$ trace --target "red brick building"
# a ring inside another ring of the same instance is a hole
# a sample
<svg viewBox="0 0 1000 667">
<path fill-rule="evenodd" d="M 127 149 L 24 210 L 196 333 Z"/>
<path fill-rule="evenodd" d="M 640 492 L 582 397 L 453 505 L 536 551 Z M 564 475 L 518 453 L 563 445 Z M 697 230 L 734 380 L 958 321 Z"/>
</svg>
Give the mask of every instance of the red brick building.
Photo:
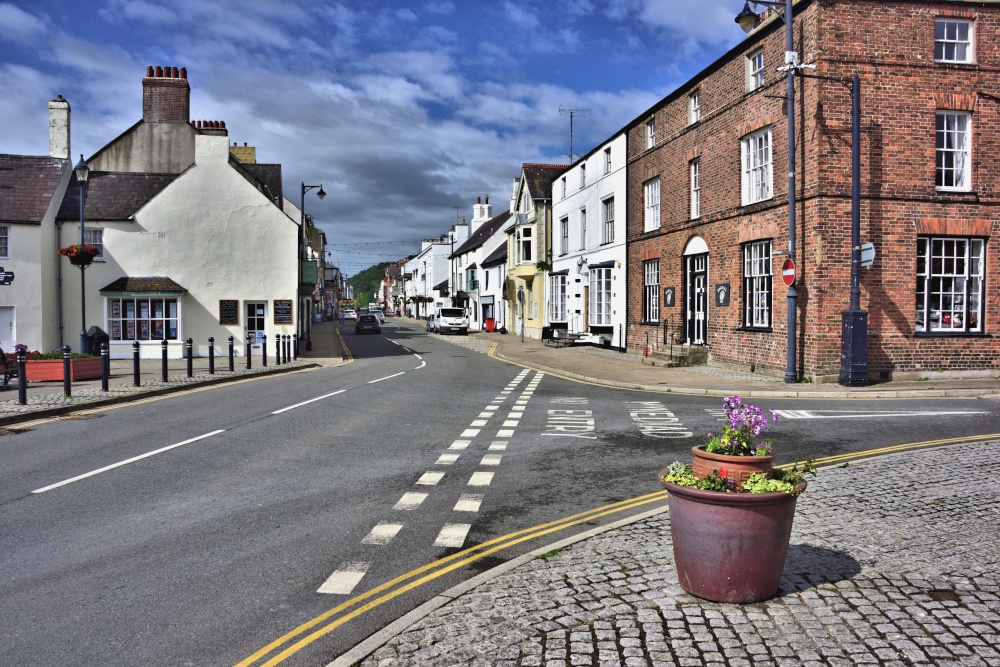
<svg viewBox="0 0 1000 667">
<path fill-rule="evenodd" d="M 873 243 L 878 258 L 861 272 L 861 308 L 869 312 L 867 359 L 871 381 L 938 371 L 995 372 L 1000 366 L 1000 300 L 988 296 L 1000 282 L 1000 151 L 998 145 L 1000 102 L 1000 2 L 951 0 L 798 0 L 794 6 L 794 43 L 802 63 L 816 65 L 797 78 L 795 104 L 796 164 L 797 376 L 836 379 L 841 363 L 841 312 L 849 308 L 851 275 L 851 102 L 849 86 L 819 76 L 848 80 L 857 73 L 861 82 L 861 242 Z M 780 374 L 786 366 L 787 294 L 780 270 L 789 241 L 787 131 L 784 64 L 785 34 L 782 17 L 769 13 L 743 42 L 628 125 L 628 345 L 635 348 L 671 339 L 708 347 L 712 362 Z"/>
</svg>

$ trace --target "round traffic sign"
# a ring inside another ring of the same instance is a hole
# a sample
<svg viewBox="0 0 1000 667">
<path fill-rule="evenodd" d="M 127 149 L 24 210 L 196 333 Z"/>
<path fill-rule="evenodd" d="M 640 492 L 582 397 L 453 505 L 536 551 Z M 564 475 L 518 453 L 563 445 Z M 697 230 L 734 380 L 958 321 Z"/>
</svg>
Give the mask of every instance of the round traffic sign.
<svg viewBox="0 0 1000 667">
<path fill-rule="evenodd" d="M 795 265 L 791 258 L 785 260 L 782 266 L 782 280 L 786 286 L 791 286 L 795 281 Z"/>
</svg>

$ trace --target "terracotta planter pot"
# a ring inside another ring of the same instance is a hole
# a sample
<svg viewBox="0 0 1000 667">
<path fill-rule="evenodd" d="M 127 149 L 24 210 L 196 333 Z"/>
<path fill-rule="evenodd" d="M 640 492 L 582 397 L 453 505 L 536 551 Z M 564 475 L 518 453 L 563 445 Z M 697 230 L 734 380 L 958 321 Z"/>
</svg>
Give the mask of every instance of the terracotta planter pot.
<svg viewBox="0 0 1000 667">
<path fill-rule="evenodd" d="M 63 381 L 64 360 L 59 358 L 54 360 L 35 360 L 27 361 L 25 365 L 25 376 L 27 381 Z M 70 381 L 101 378 L 101 357 L 92 357 L 90 358 L 79 358 L 70 360 Z"/>
<path fill-rule="evenodd" d="M 681 587 L 691 595 L 718 602 L 744 604 L 770 599 L 778 592 L 789 542 L 797 496 L 783 493 L 752 494 L 705 491 L 663 483 L 669 492 L 668 501 L 675 563 Z"/>
<path fill-rule="evenodd" d="M 697 478 L 701 478 L 716 469 L 727 471 L 727 477 L 734 479 L 740 488 L 752 474 L 762 472 L 771 477 L 774 456 L 736 456 L 704 452 L 703 446 L 692 447 L 694 458 L 691 468 Z"/>
</svg>

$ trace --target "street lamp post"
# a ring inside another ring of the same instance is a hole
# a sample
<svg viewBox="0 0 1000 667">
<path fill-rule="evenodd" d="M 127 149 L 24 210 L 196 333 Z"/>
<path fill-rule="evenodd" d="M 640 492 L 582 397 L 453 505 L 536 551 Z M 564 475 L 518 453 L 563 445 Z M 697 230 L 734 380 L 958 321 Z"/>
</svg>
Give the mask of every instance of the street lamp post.
<svg viewBox="0 0 1000 667">
<path fill-rule="evenodd" d="M 75 165 L 74 170 L 80 189 L 80 227 L 79 242 L 81 246 L 85 245 L 85 209 L 86 187 L 89 176 L 89 168 L 81 154 L 79 162 Z M 81 315 L 80 352 L 89 352 L 87 347 L 86 320 L 85 263 L 81 263 L 79 267 L 81 272 Z"/>
<path fill-rule="evenodd" d="M 786 86 L 788 141 L 788 218 L 789 236 L 788 257 L 794 264 L 796 245 L 795 241 L 796 229 L 795 149 L 794 96 L 794 76 L 800 68 L 798 52 L 794 50 L 792 0 L 785 0 L 781 2 L 762 0 L 747 0 L 743 9 L 735 20 L 748 33 L 756 27 L 759 16 L 749 8 L 750 1 L 755 5 L 764 5 L 770 7 L 784 7 L 784 12 L 778 15 L 784 20 L 786 37 L 785 65 L 778 69 L 786 73 Z M 787 331 L 785 383 L 797 383 L 796 352 L 797 293 L 794 282 L 788 287 L 787 298 Z"/>
<path fill-rule="evenodd" d="M 306 254 L 306 217 L 304 209 L 305 194 L 308 190 L 319 188 L 317 196 L 321 201 L 326 195 L 322 185 L 307 185 L 302 181 L 301 186 L 300 209 L 300 233 L 298 241 L 298 281 L 299 321 L 300 338 L 305 338 L 305 351 L 311 351 L 311 314 L 306 306 L 307 301 L 301 293 L 303 281 L 303 269 L 304 263 L 308 258 Z"/>
</svg>

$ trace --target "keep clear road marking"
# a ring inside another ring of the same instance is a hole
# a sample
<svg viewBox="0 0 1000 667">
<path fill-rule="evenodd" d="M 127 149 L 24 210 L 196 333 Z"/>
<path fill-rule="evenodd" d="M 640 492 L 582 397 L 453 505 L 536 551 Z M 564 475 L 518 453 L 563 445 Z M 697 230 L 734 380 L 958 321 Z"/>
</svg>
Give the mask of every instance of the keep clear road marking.
<svg viewBox="0 0 1000 667">
<path fill-rule="evenodd" d="M 99 474 L 182 446 L 205 439 L 224 432 L 224 428 L 171 445 L 140 455 L 88 472 L 81 475 L 34 490 L 30 493 L 36 494 L 46 492 Z"/>
</svg>

